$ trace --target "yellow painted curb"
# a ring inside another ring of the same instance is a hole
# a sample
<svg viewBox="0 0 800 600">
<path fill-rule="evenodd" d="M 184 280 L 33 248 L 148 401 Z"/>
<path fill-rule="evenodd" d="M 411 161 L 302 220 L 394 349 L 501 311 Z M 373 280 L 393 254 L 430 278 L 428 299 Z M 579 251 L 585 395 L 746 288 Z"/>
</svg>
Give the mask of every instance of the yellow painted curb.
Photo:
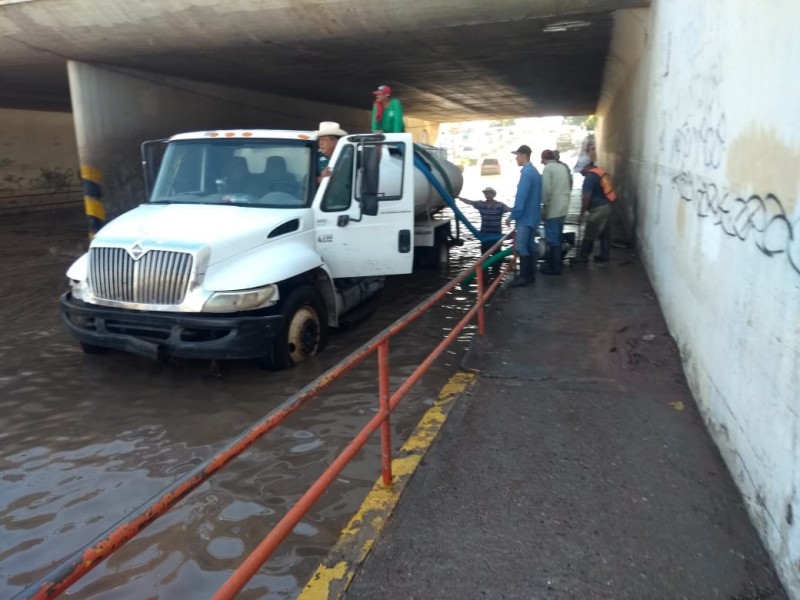
<svg viewBox="0 0 800 600">
<path fill-rule="evenodd" d="M 353 579 L 357 568 L 363 563 L 392 514 L 411 476 L 438 435 L 455 401 L 477 379 L 474 373 L 459 372 L 454 375 L 442 389 L 436 402 L 425 414 L 392 462 L 393 486 L 387 488 L 379 477 L 358 511 L 343 530 L 337 542 L 298 596 L 298 600 L 329 600 L 342 598 Z"/>
</svg>

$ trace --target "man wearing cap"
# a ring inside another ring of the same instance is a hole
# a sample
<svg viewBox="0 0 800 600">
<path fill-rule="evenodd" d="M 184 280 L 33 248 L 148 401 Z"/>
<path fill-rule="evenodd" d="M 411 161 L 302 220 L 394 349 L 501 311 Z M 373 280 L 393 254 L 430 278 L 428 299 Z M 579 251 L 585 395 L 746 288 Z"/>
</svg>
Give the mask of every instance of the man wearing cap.
<svg viewBox="0 0 800 600">
<path fill-rule="evenodd" d="M 601 263 L 610 261 L 611 234 L 609 220 L 612 210 L 612 204 L 603 189 L 600 176 L 597 171 L 605 172 L 598 168 L 593 161 L 589 160 L 589 162 L 582 165 L 579 170 L 584 177 L 582 189 L 582 205 L 579 220 L 579 226 L 584 221 L 584 214 L 587 214 L 586 223 L 578 256 L 572 259 L 572 263 L 580 264 L 587 262 L 596 240 L 600 240 L 600 254 L 594 256 L 595 262 Z"/>
<path fill-rule="evenodd" d="M 530 162 L 531 150 L 529 146 L 523 144 L 517 150 L 512 152 L 516 157 L 517 164 L 522 168 L 518 185 L 513 208 L 505 223 L 509 226 L 511 221 L 515 221 L 516 226 L 515 249 L 519 257 L 519 274 L 509 285 L 513 287 L 524 286 L 535 281 L 536 263 L 536 251 L 534 243 L 534 234 L 538 227 L 541 219 L 542 184 L 540 175 Z"/>
<path fill-rule="evenodd" d="M 481 218 L 481 225 L 480 230 L 481 234 L 491 235 L 496 237 L 493 241 L 481 241 L 481 254 L 485 254 L 496 242 L 502 233 L 501 227 L 502 223 L 502 215 L 511 210 L 507 205 L 496 200 L 496 192 L 492 187 L 488 187 L 481 191 L 484 194 L 485 200 L 471 200 L 458 196 L 457 198 L 467 204 L 477 209 Z"/>
<path fill-rule="evenodd" d="M 386 85 L 380 85 L 377 89 L 373 91 L 374 99 L 372 114 L 372 131 L 378 133 L 401 133 L 405 131 L 403 119 L 403 112 L 401 102 L 396 98 L 392 97 L 392 91 L 390 87 Z"/>
<path fill-rule="evenodd" d="M 317 141 L 319 149 L 317 184 L 322 178 L 330 175 L 330 170 L 328 166 L 331 157 L 340 137 L 348 135 L 340 126 L 338 122 L 320 122 L 319 129 L 315 133 L 317 137 Z"/>
<path fill-rule="evenodd" d="M 556 149 L 552 150 L 555 160 L 558 164 L 562 165 L 567 172 L 569 176 L 570 189 L 572 189 L 573 181 L 572 169 L 565 163 L 560 160 L 560 151 Z"/>
<path fill-rule="evenodd" d="M 558 163 L 553 150 L 544 150 L 541 155 L 541 162 L 545 165 L 542 174 L 542 215 L 546 239 L 548 246 L 542 273 L 556 275 L 561 275 L 562 259 L 561 251 L 563 226 L 569 208 L 571 187 L 569 170 L 564 168 Z"/>
</svg>

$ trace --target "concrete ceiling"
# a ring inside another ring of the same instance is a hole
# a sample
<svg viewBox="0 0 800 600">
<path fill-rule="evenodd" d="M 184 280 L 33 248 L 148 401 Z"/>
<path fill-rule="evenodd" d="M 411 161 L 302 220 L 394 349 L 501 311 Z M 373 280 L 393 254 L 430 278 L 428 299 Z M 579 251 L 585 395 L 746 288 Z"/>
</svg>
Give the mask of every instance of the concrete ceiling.
<svg viewBox="0 0 800 600">
<path fill-rule="evenodd" d="M 67 59 L 136 69 L 207 82 L 355 107 L 370 107 L 372 90 L 381 83 L 392 86 L 409 116 L 435 121 L 593 113 L 597 104 L 616 10 L 649 6 L 650 0 L 359 0 L 49 0 L 0 0 L 0 103 L 2 107 L 69 110 L 69 91 L 65 64 Z"/>
</svg>

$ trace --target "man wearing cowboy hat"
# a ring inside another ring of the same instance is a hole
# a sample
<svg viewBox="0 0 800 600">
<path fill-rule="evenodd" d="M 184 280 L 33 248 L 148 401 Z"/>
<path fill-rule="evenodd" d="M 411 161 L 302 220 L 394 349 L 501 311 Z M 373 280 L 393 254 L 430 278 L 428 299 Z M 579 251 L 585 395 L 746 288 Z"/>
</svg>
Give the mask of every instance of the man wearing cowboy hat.
<svg viewBox="0 0 800 600">
<path fill-rule="evenodd" d="M 483 234 L 501 236 L 502 215 L 507 212 L 510 212 L 511 208 L 505 204 L 496 200 L 496 192 L 492 187 L 488 187 L 481 191 L 484 194 L 485 200 L 471 200 L 458 196 L 457 198 L 467 204 L 476 208 L 481 216 L 481 223 L 480 232 Z M 494 244 L 497 240 L 497 238 L 493 241 L 481 241 L 481 254 L 485 254 Z"/>
<path fill-rule="evenodd" d="M 330 170 L 328 165 L 339 138 L 348 135 L 347 132 L 340 128 L 339 123 L 335 122 L 326 121 L 320 123 L 319 130 L 315 131 L 319 148 L 318 171 L 317 184 L 322 178 L 330 175 Z"/>
</svg>

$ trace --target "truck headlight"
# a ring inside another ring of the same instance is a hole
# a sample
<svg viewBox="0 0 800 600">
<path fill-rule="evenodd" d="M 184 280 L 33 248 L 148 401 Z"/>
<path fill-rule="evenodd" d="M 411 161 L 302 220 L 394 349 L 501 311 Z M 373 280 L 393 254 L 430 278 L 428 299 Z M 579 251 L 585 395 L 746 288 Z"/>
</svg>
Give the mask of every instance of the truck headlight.
<svg viewBox="0 0 800 600">
<path fill-rule="evenodd" d="M 274 285 L 268 285 L 260 288 L 227 292 L 216 292 L 204 303 L 203 312 L 216 312 L 225 313 L 252 310 L 269 305 L 271 300 L 277 295 L 277 287 Z"/>
</svg>

